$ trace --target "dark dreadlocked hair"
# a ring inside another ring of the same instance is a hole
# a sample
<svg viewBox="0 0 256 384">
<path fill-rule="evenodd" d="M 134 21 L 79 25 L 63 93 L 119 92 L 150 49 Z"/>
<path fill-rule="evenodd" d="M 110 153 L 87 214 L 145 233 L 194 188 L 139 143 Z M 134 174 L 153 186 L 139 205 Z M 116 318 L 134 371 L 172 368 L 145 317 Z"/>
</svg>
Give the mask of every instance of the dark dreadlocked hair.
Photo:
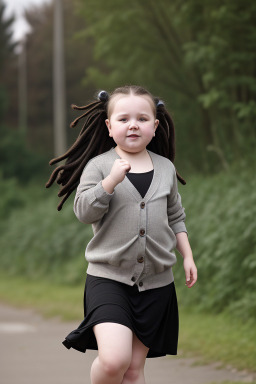
<svg viewBox="0 0 256 384">
<path fill-rule="evenodd" d="M 152 107 L 154 113 L 159 122 L 155 135 L 147 147 L 147 149 L 169 159 L 174 163 L 175 153 L 175 131 L 173 121 L 170 115 L 166 109 L 163 101 L 154 97 L 143 87 L 131 85 L 118 88 L 109 95 L 106 91 L 100 91 L 98 95 L 97 100 L 85 106 L 81 106 L 71 105 L 74 110 L 82 110 L 85 112 L 73 121 L 70 126 L 75 127 L 80 120 L 84 119 L 83 125 L 78 137 L 74 143 L 65 154 L 51 160 L 48 164 L 53 165 L 66 159 L 65 164 L 59 165 L 52 173 L 45 187 L 48 188 L 56 181 L 58 185 L 63 185 L 58 194 L 59 197 L 64 196 L 56 209 L 61 210 L 64 203 L 79 184 L 80 178 L 84 168 L 90 159 L 107 151 L 116 145 L 114 141 L 109 135 L 104 121 L 111 115 L 114 98 L 119 95 L 128 95 L 145 96 L 149 97 Z M 178 180 L 183 184 L 186 184 L 185 180 L 176 171 Z"/>
</svg>

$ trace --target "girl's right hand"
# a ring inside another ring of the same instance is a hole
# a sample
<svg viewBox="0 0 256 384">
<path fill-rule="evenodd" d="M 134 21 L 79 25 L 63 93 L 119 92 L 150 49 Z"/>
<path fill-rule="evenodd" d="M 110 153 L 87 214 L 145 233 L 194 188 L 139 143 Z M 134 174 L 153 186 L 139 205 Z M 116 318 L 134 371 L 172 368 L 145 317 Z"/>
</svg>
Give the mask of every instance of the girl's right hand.
<svg viewBox="0 0 256 384">
<path fill-rule="evenodd" d="M 126 174 L 131 168 L 129 162 L 123 159 L 116 159 L 113 165 L 109 175 L 102 181 L 102 185 L 105 190 L 109 193 L 113 193 L 114 189 L 118 184 L 124 180 Z"/>
<path fill-rule="evenodd" d="M 116 159 L 113 165 L 111 170 L 110 175 L 109 175 L 115 184 L 115 186 L 124 180 L 126 173 L 130 171 L 131 167 L 128 161 L 127 161 L 123 159 Z"/>
</svg>

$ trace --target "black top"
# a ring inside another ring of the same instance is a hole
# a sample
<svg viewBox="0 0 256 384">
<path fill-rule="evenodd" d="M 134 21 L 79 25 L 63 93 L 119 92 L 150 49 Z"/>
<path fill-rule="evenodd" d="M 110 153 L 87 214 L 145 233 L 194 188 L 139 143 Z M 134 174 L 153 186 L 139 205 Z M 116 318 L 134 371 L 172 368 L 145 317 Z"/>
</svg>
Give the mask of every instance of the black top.
<svg viewBox="0 0 256 384">
<path fill-rule="evenodd" d="M 143 198 L 144 198 L 152 181 L 154 170 L 152 170 L 147 172 L 141 173 L 134 173 L 128 172 L 126 175 L 130 181 L 136 188 L 142 197 Z"/>
</svg>

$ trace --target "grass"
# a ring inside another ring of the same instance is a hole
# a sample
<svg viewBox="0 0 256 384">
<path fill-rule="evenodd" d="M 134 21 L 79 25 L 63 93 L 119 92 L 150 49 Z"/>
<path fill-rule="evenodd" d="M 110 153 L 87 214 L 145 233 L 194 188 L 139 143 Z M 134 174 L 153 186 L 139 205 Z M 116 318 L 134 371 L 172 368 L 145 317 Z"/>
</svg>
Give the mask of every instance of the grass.
<svg viewBox="0 0 256 384">
<path fill-rule="evenodd" d="M 245 370 L 256 371 L 255 363 L 256 359 L 256 326 L 254 321 L 243 322 L 229 315 L 224 313 L 217 315 L 189 311 L 191 310 L 183 308 L 180 311 L 180 341 L 179 346 L 183 356 L 190 356 L 192 354 L 198 357 L 200 363 L 218 362 L 220 366 L 225 366 L 230 365 L 240 370 Z"/>
<path fill-rule="evenodd" d="M 256 227 L 256 180 L 253 173 L 253 164 L 245 165 L 237 164 L 227 172 L 207 176 L 191 175 L 186 187 L 180 186 L 180 191 L 187 215 L 186 221 L 190 240 L 198 270 L 198 282 L 195 289 L 190 290 L 188 295 L 185 285 L 180 287 L 182 302 L 186 305 L 214 313 L 228 311 L 246 322 L 248 318 L 256 319 L 256 245 L 255 239 Z M 57 212 L 57 187 L 50 191 L 42 188 L 43 182 L 39 185 L 35 183 L 23 188 L 12 180 L 4 180 L 0 178 L 1 195 L 0 208 L 0 247 L 1 251 L 0 270 L 4 270 L 6 274 L 14 276 L 25 276 L 29 279 L 47 279 L 63 285 L 76 285 L 80 283 L 81 271 L 86 271 L 86 264 L 84 256 L 85 249 L 92 236 L 91 226 L 80 223 L 75 217 L 73 210 L 73 198 L 70 198 L 61 212 Z M 179 261 L 175 267 L 174 273 L 176 282 L 183 281 L 184 277 L 182 258 L 178 257 Z"/>
<path fill-rule="evenodd" d="M 69 285 L 54 284 L 45 280 L 32 281 L 27 279 L 24 277 L 7 277 L 0 273 L 0 301 L 20 308 L 33 308 L 35 309 L 46 318 L 55 317 L 59 318 L 60 321 L 67 321 L 78 320 L 83 317 L 83 284 L 73 286 Z"/>
<path fill-rule="evenodd" d="M 193 311 L 187 307 L 180 306 L 180 323 L 179 356 L 196 357 L 199 363 L 218 362 L 224 366 L 229 365 L 234 367 L 239 370 L 255 371 L 256 351 L 256 326 L 254 321 L 243 322 L 227 314 L 213 315 Z M 52 317 L 57 317 L 61 321 L 66 321 L 77 320 L 79 324 L 83 317 L 83 297 L 84 281 L 77 285 L 67 285 L 54 284 L 45 280 L 33 281 L 29 280 L 24 277 L 12 277 L 6 276 L 2 273 L 0 276 L 0 298 L 1 302 L 24 308 L 34 308 L 40 313 L 47 318 Z"/>
</svg>

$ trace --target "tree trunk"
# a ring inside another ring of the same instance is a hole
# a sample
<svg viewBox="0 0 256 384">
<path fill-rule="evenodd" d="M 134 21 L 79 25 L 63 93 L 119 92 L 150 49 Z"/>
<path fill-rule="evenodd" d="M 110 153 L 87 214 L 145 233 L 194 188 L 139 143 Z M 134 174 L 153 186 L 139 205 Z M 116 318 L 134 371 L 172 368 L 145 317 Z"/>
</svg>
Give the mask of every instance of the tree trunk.
<svg viewBox="0 0 256 384">
<path fill-rule="evenodd" d="M 63 28 L 63 17 L 62 0 L 54 0 L 54 50 L 53 54 L 54 62 L 53 68 L 54 102 L 54 156 L 57 157 L 66 152 L 67 147 L 66 128 L 66 100 L 64 60 Z"/>
</svg>

